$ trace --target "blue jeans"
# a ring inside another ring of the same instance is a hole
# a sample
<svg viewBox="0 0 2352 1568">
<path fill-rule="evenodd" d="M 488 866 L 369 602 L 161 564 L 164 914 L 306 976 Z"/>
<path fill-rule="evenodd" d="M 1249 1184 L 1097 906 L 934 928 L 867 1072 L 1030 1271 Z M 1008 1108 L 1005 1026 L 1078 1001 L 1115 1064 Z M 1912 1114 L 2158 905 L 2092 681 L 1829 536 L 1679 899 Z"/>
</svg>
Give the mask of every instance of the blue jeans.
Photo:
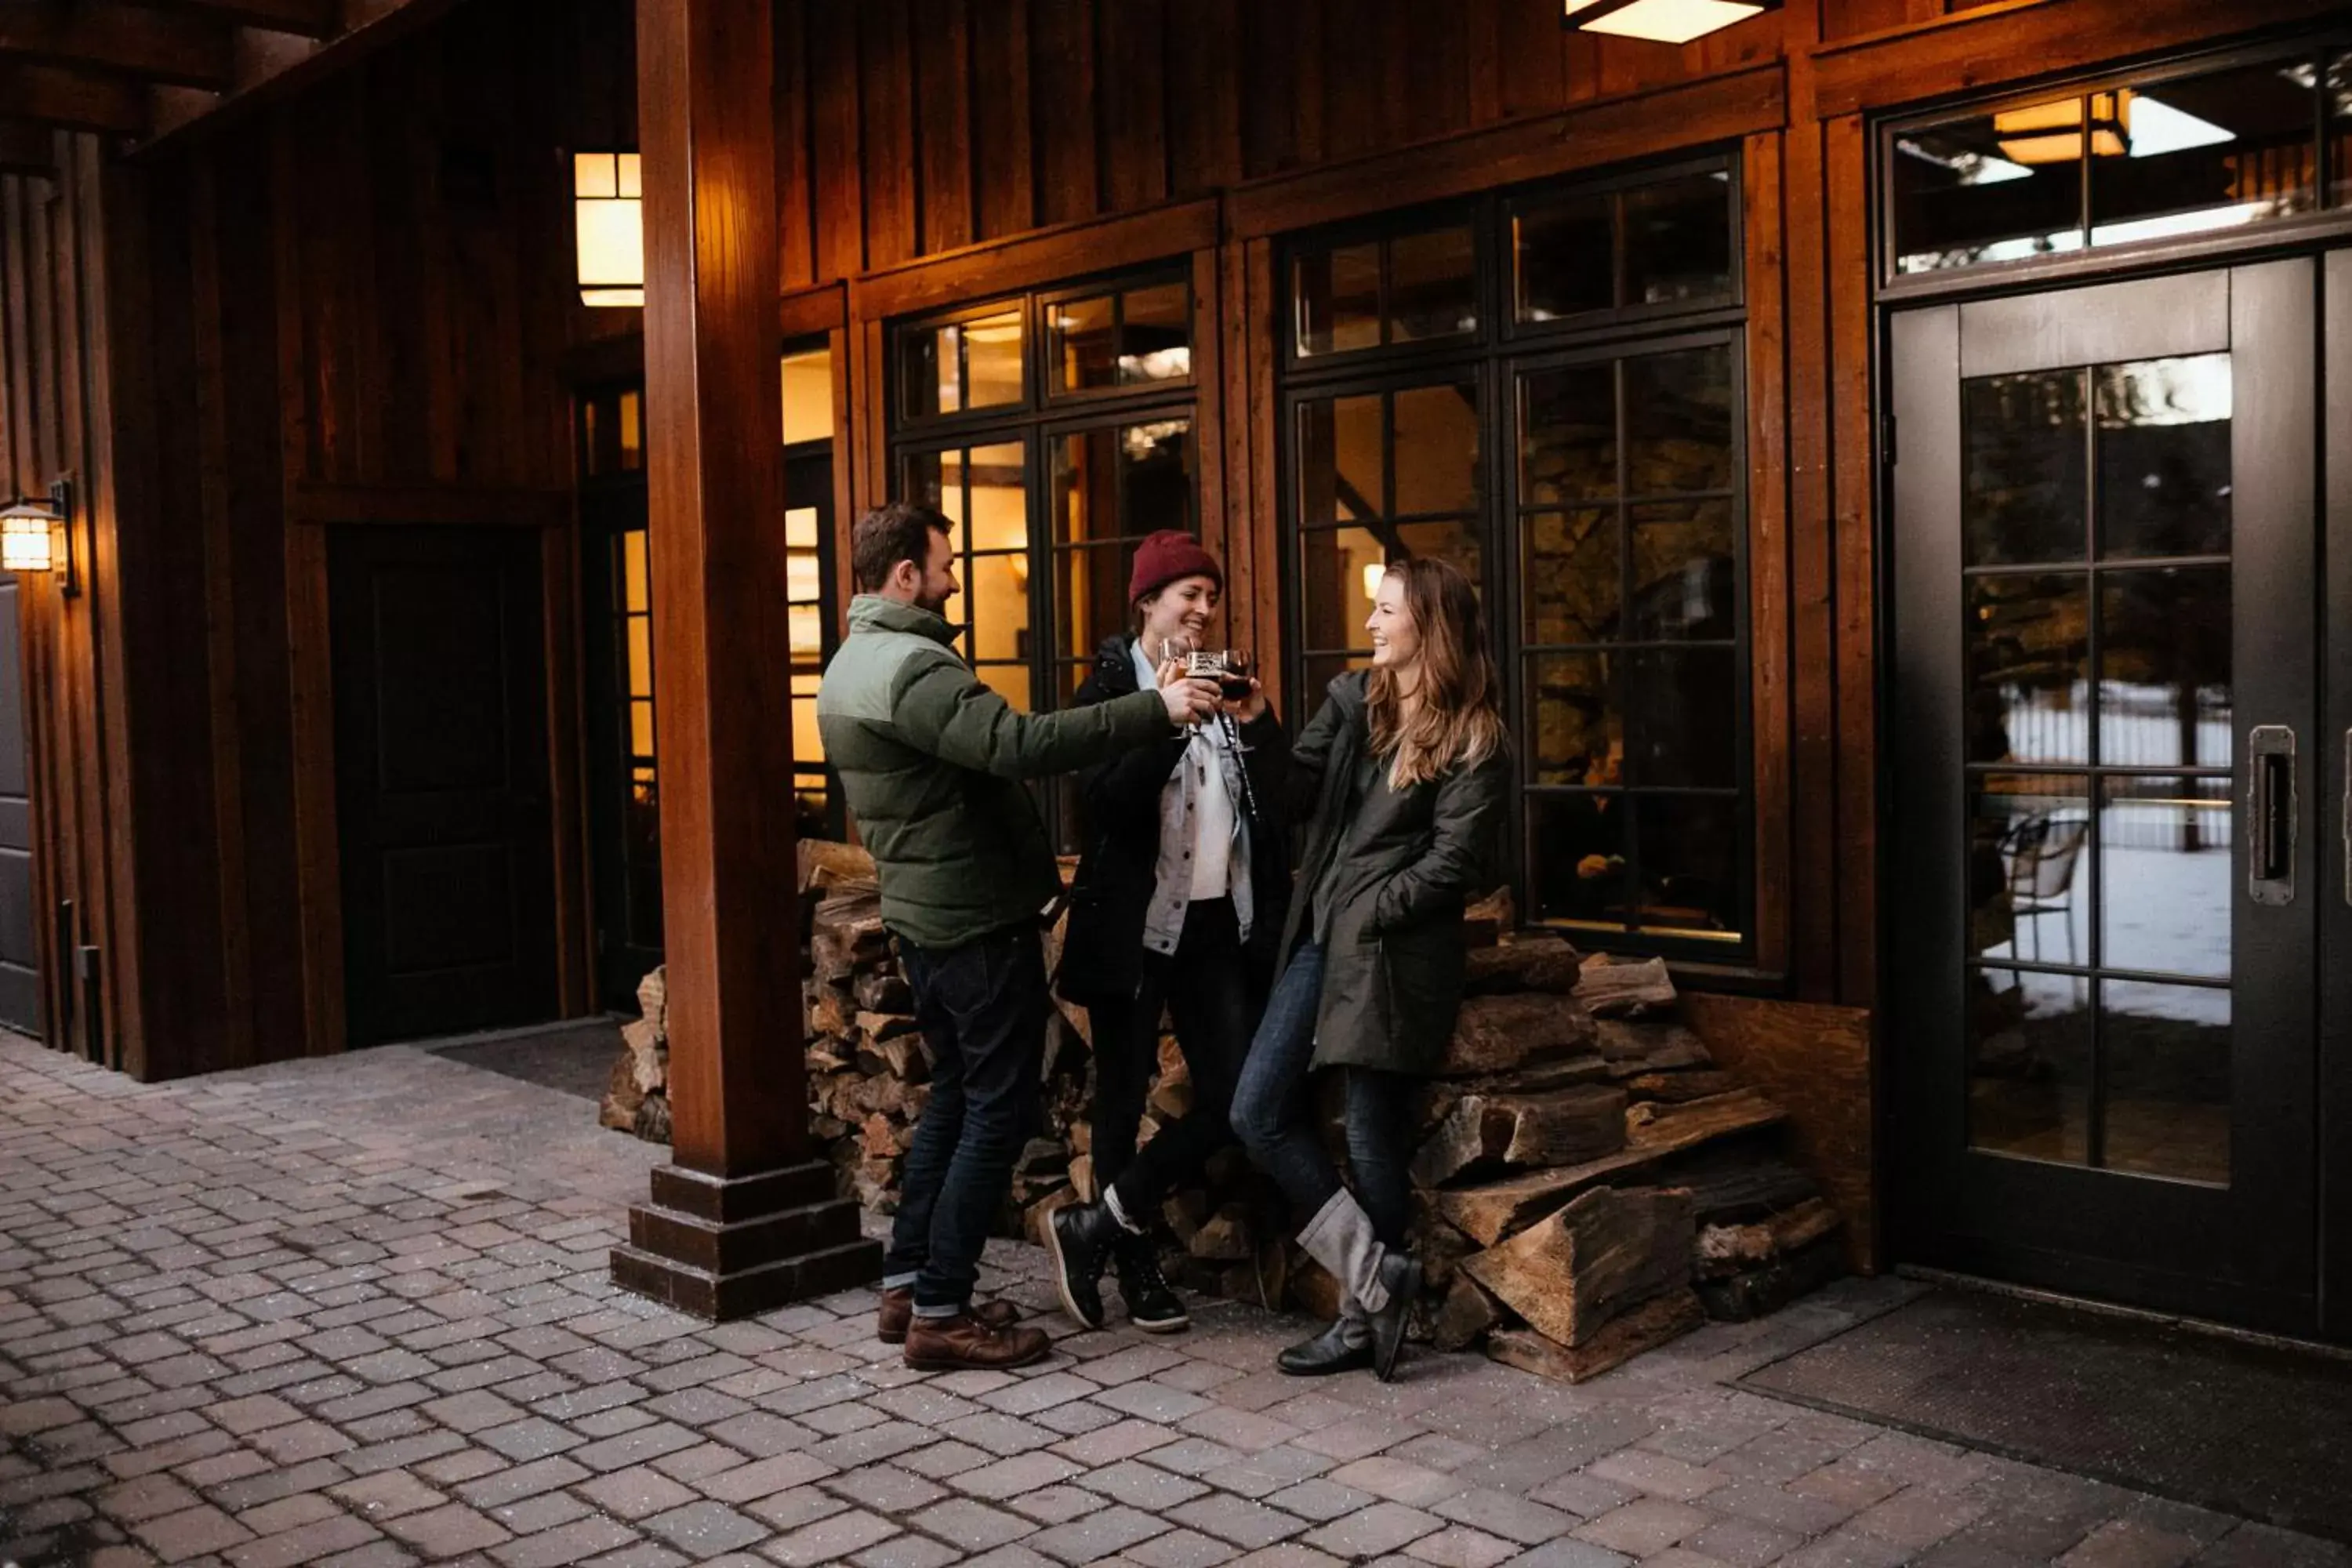
<svg viewBox="0 0 2352 1568">
<path fill-rule="evenodd" d="M 1233 1128 L 1256 1165 L 1281 1186 L 1298 1224 L 1311 1218 L 1343 1185 L 1319 1136 L 1306 1088 L 1314 1053 L 1316 1023 L 1325 968 L 1325 949 L 1310 942 L 1298 946 L 1275 986 L 1241 1073 L 1232 1110 Z M 1385 1246 L 1403 1247 L 1410 1220 L 1409 1141 L 1412 1077 L 1375 1069 L 1344 1066 L 1347 1142 L 1354 1192 Z"/>
<path fill-rule="evenodd" d="M 950 1317 L 968 1308 L 984 1244 L 1005 1204 L 1015 1160 L 1042 1123 L 1041 1080 L 1045 1032 L 1052 1008 L 1037 930 L 1023 926 L 999 930 L 952 950 L 929 950 L 900 942 L 904 967 L 915 998 L 917 1019 L 933 1057 L 930 1090 L 903 1168 L 901 1197 L 884 1268 L 887 1286 L 912 1285 L 918 1316 Z"/>
</svg>

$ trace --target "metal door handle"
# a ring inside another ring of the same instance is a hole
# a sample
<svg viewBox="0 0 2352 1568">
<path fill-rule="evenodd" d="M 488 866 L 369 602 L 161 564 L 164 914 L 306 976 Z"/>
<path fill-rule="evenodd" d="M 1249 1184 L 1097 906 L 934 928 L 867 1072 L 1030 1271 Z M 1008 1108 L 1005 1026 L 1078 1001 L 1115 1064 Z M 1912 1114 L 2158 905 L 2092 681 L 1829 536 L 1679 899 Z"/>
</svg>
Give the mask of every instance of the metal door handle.
<svg viewBox="0 0 2352 1568">
<path fill-rule="evenodd" d="M 2251 837 L 2248 859 L 2249 895 L 2257 904 L 2284 905 L 2294 901 L 2294 859 L 2297 827 L 2294 770 L 2296 745 L 2294 731 L 2288 726 L 2267 725 L 2255 727 L 2249 735 L 2249 812 Z"/>
</svg>

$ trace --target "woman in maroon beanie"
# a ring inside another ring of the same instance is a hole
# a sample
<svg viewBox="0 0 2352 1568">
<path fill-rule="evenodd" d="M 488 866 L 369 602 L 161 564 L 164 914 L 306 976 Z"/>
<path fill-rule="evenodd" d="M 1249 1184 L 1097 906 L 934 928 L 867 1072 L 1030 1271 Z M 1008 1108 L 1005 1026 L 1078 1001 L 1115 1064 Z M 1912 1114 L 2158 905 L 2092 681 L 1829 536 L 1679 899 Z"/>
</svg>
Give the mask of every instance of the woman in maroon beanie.
<svg viewBox="0 0 2352 1568">
<path fill-rule="evenodd" d="M 1217 720 L 1136 750 L 1083 776 L 1086 843 L 1073 893 L 1059 980 L 1062 995 L 1088 1008 L 1097 1068 L 1091 1148 L 1099 1201 L 1055 1210 L 1046 1229 L 1061 1297 L 1071 1316 L 1091 1328 L 1106 1319 L 1098 1284 L 1107 1267 L 1115 1268 L 1129 1321 L 1151 1332 L 1182 1330 L 1189 1318 L 1158 1267 L 1153 1222 L 1164 1199 L 1200 1173 L 1209 1155 L 1232 1139 L 1228 1107 L 1271 977 L 1289 885 L 1285 829 L 1258 805 L 1275 800 L 1271 773 L 1286 746 L 1257 681 Z M 1187 532 L 1162 530 L 1139 546 L 1129 586 L 1137 634 L 1108 638 L 1074 702 L 1082 707 L 1180 679 L 1183 653 L 1208 649 L 1224 584 L 1221 565 Z M 1171 1014 L 1192 1087 L 1191 1108 L 1137 1151 L 1138 1128 L 1157 1060 L 1163 1005 Z"/>
</svg>

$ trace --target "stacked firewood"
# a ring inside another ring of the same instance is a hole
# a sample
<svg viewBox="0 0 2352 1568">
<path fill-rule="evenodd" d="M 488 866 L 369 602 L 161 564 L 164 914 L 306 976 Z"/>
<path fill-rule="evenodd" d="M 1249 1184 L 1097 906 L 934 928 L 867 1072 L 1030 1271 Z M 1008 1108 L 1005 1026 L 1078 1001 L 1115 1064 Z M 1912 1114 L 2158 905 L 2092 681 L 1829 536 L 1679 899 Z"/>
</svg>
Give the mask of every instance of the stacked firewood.
<svg viewBox="0 0 2352 1568">
<path fill-rule="evenodd" d="M 669 1142 L 671 1121 L 667 1089 L 667 1047 L 666 970 L 657 966 L 641 981 L 637 993 L 642 1016 L 622 1026 L 623 1048 L 614 1066 L 600 1109 L 600 1124 L 658 1142 Z"/>
<path fill-rule="evenodd" d="M 1838 1218 L 1779 1147 L 1783 1109 L 1717 1068 L 1704 1043 L 1675 1017 L 1676 995 L 1663 962 L 1619 963 L 1579 956 L 1559 937 L 1528 936 L 1470 954 L 1471 988 L 1439 1081 L 1423 1095 L 1423 1140 L 1412 1168 L 1420 1200 L 1417 1242 L 1425 1263 L 1430 1337 L 1444 1349 L 1483 1343 L 1495 1358 L 1570 1381 L 1591 1376 L 1715 1316 L 1745 1319 L 1773 1309 L 1839 1271 Z"/>
<path fill-rule="evenodd" d="M 1469 992 L 1439 1076 L 1421 1093 L 1413 1235 L 1426 1285 L 1414 1329 L 1421 1338 L 1572 1380 L 1591 1375 L 1714 1316 L 1741 1319 L 1773 1310 L 1840 1269 L 1839 1217 L 1780 1150 L 1783 1109 L 1717 1068 L 1702 1040 L 1676 1018 L 1677 996 L 1663 963 L 1585 958 L 1557 935 L 1512 935 L 1508 897 L 1497 896 L 1469 919 Z M 884 925 L 871 861 L 851 847 L 811 842 L 802 845 L 807 1067 L 813 1129 L 840 1174 L 841 1190 L 877 1212 L 891 1213 L 935 1064 L 914 1016 L 913 997 Z M 1164 1205 L 1164 1263 L 1172 1280 L 1209 1293 L 1331 1315 L 1337 1286 L 1296 1247 L 1279 1195 L 1234 1147 Z M 1043 1042 L 1044 1121 L 1019 1157 L 1000 1230 L 1034 1237 L 1055 1207 L 1097 1196 L 1088 1118 L 1095 1075 L 1084 1010 L 1067 1007 L 1050 1018 Z M 1140 1133 L 1143 1141 L 1190 1109 L 1192 1089 L 1173 1037 L 1164 1036 Z M 660 1040 L 659 972 L 614 1082 L 637 1082 L 637 1037 Z M 1343 1152 L 1337 1100 L 1327 1084 L 1321 1110 L 1331 1148 Z M 1046 941 L 1049 967 L 1060 945 L 1057 927 Z"/>
</svg>

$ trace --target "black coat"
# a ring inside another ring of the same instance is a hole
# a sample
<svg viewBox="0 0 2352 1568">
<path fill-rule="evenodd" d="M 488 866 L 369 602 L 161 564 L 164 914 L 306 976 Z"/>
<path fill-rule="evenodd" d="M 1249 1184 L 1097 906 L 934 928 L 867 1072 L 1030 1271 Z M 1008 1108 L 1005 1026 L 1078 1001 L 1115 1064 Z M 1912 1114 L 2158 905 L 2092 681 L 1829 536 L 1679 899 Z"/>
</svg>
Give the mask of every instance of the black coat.
<svg viewBox="0 0 2352 1568">
<path fill-rule="evenodd" d="M 1167 739 L 1139 747 L 1080 774 L 1084 835 L 1081 862 L 1073 888 L 1059 973 L 1059 990 L 1072 1003 L 1089 1005 L 1134 996 L 1143 974 L 1143 931 L 1156 886 L 1162 791 L 1182 758 L 1187 739 L 1172 729 Z M 1279 819 L 1249 824 L 1254 921 L 1246 950 L 1253 996 L 1262 997 L 1273 973 L 1289 892 L 1286 824 Z M 1252 790 L 1268 814 L 1279 796 L 1287 742 L 1270 708 L 1259 719 L 1241 727 Z M 1094 669 L 1073 698 L 1074 708 L 1108 701 L 1139 689 L 1129 637 L 1112 637 L 1101 645 Z"/>
<path fill-rule="evenodd" d="M 1338 858 L 1313 1065 L 1350 1065 L 1425 1076 L 1435 1068 L 1454 1029 L 1465 984 L 1465 904 L 1497 882 L 1496 852 L 1507 807 L 1509 762 L 1502 751 L 1475 768 L 1455 767 L 1436 780 L 1393 790 L 1382 767 L 1352 813 L 1343 809 L 1349 781 L 1370 744 L 1365 670 L 1336 677 L 1323 706 L 1289 750 L 1282 790 L 1291 810 L 1313 802 L 1305 856 L 1281 950 L 1286 957 L 1305 933 L 1324 870 Z"/>
</svg>

